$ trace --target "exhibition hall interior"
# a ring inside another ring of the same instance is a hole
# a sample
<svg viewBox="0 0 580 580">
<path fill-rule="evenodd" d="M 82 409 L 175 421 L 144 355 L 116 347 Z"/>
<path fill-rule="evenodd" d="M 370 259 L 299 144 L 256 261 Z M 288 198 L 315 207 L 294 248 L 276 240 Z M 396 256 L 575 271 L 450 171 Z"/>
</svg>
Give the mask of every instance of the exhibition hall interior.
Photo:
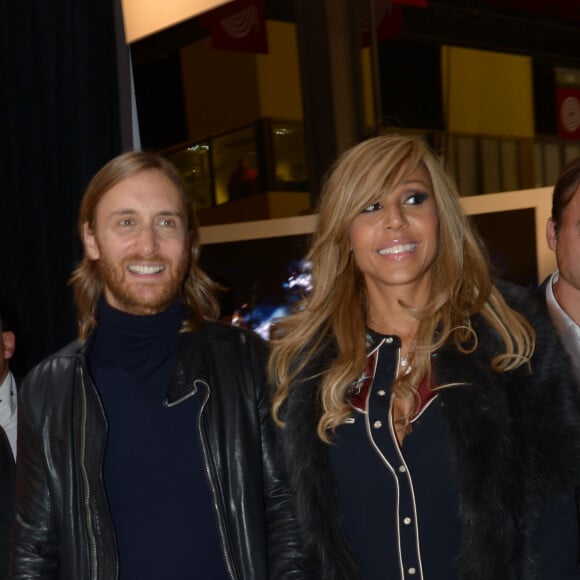
<svg viewBox="0 0 580 580">
<path fill-rule="evenodd" d="M 486 0 L 333 1 L 317 3 L 298 0 L 236 0 L 130 43 L 131 58 L 141 147 L 161 152 L 177 165 L 187 182 L 202 225 L 202 264 L 231 290 L 222 310 L 237 317 L 245 313 L 249 325 L 261 330 L 266 321 L 291 306 L 304 278 L 302 258 L 314 223 L 318 190 L 330 163 L 342 150 L 366 137 L 394 132 L 421 136 L 439 153 L 456 179 L 467 210 L 485 240 L 498 275 L 526 285 L 535 284 L 553 269 L 553 258 L 544 241 L 544 226 L 550 210 L 550 188 L 565 161 L 580 154 L 580 8 L 569 2 Z"/>
<path fill-rule="evenodd" d="M 498 275 L 526 285 L 538 284 L 554 267 L 554 257 L 545 242 L 545 224 L 550 212 L 551 189 L 563 164 L 580 152 L 580 3 L 560 0 L 217 0 L 212 8 L 198 0 L 174 3 L 190 12 L 172 17 L 172 2 L 135 2 L 133 10 L 141 21 L 150 8 L 153 26 L 143 31 L 131 16 L 131 0 L 77 4 L 77 0 L 5 3 L 0 14 L 4 58 L 0 61 L 2 141 L 0 214 L 8 217 L 0 231 L 1 246 L 11 249 L 0 262 L 1 298 L 13 306 L 19 327 L 23 371 L 76 336 L 72 295 L 67 281 L 82 252 L 76 224 L 79 201 L 90 178 L 108 159 L 132 147 L 163 154 L 180 169 L 201 222 L 202 266 L 229 289 L 222 306 L 226 317 L 241 316 L 254 328 L 288 308 L 308 284 L 308 264 L 302 260 L 315 224 L 320 187 L 331 164 L 346 149 L 368 137 L 396 132 L 421 136 L 436 150 L 458 183 L 463 205 L 479 229 Z"/>
</svg>

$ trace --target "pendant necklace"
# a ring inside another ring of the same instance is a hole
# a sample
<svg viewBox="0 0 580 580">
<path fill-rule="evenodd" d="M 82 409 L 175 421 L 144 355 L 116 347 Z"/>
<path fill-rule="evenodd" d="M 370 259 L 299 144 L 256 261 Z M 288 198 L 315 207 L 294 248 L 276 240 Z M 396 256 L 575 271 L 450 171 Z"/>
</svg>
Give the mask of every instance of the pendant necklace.
<svg viewBox="0 0 580 580">
<path fill-rule="evenodd" d="M 409 360 L 410 356 L 404 356 L 401 352 L 399 359 L 399 365 L 403 375 L 404 376 L 408 375 L 412 370 L 412 365 L 411 365 Z"/>
</svg>

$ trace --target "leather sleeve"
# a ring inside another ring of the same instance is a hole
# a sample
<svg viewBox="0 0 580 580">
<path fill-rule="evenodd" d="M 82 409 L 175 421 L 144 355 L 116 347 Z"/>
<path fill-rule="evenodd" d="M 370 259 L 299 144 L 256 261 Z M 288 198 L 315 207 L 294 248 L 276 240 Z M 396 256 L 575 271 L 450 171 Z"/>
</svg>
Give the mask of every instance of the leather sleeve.
<svg viewBox="0 0 580 580">
<path fill-rule="evenodd" d="M 49 459 L 50 455 L 48 437 L 41 421 L 43 406 L 38 398 L 44 378 L 36 368 L 25 380 L 19 392 L 18 427 L 18 459 L 17 463 L 18 483 L 16 506 L 16 518 L 11 537 L 10 570 L 9 579 L 55 579 L 59 577 L 58 568 L 59 545 L 53 511 L 53 504 L 47 474 L 50 468 Z"/>
<path fill-rule="evenodd" d="M 309 574 L 304 549 L 304 544 L 296 518 L 294 497 L 290 489 L 284 466 L 279 437 L 279 429 L 272 420 L 270 410 L 270 398 L 271 390 L 266 381 L 261 367 L 254 372 L 263 379 L 263 386 L 258 404 L 261 438 L 264 486 L 264 495 L 267 530 L 269 578 L 278 580 L 314 578 Z"/>
<path fill-rule="evenodd" d="M 225 534 L 226 553 L 230 554 L 235 578 L 241 580 L 278 580 L 319 579 L 308 571 L 304 545 L 295 514 L 295 501 L 286 474 L 279 441 L 280 430 L 274 424 L 270 414 L 271 392 L 265 373 L 267 346 L 258 336 L 246 331 L 208 324 L 210 369 L 209 376 L 212 393 L 206 409 L 204 423 L 211 460 L 214 485 L 219 491 L 218 496 Z"/>
</svg>

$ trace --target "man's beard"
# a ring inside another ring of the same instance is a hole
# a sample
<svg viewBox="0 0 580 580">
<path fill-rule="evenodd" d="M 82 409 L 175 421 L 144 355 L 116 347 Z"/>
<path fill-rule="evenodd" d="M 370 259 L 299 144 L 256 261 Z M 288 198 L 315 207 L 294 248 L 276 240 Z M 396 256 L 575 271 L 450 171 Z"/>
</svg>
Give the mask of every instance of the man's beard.
<svg viewBox="0 0 580 580">
<path fill-rule="evenodd" d="M 112 263 L 108 261 L 107 257 L 102 255 L 98 262 L 99 271 L 106 289 L 115 302 L 111 305 L 127 313 L 137 315 L 147 315 L 156 314 L 164 311 L 180 296 L 183 283 L 189 268 L 189 256 L 185 252 L 178 262 L 169 262 L 162 258 L 155 256 L 145 260 L 137 256 L 124 259 L 121 263 Z M 126 268 L 128 264 L 135 263 L 143 264 L 147 262 L 164 265 L 169 277 L 156 283 L 145 280 L 131 279 L 131 275 Z"/>
</svg>

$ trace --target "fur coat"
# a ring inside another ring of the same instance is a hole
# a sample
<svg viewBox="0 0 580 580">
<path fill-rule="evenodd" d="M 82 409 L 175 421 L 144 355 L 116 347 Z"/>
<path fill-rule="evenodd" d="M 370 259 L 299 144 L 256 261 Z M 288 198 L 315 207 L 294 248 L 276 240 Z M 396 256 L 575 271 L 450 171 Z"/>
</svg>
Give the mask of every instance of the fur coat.
<svg viewBox="0 0 580 580">
<path fill-rule="evenodd" d="M 452 436 L 452 474 L 457 484 L 461 527 L 461 540 L 458 558 L 460 578 L 464 580 L 530 580 L 534 578 L 535 560 L 531 539 L 540 513 L 548 502 L 573 492 L 580 482 L 580 401 L 568 372 L 568 361 L 544 305 L 536 295 L 511 285 L 502 286 L 502 291 L 509 304 L 528 318 L 536 330 L 537 342 L 531 370 L 525 365 L 513 371 L 501 373 L 492 372 L 490 362 L 496 352 L 501 352 L 501 339 L 477 315 L 472 321 L 479 338 L 479 347 L 472 354 L 463 354 L 449 343 L 436 354 L 438 383 L 463 382 L 465 386 L 443 389 L 439 393 Z M 333 357 L 330 344 L 308 367 L 292 386 L 283 413 L 286 424 L 283 434 L 285 452 L 297 499 L 298 510 L 306 541 L 318 569 L 317 579 L 326 580 L 352 580 L 357 578 L 356 564 L 344 532 L 336 487 L 330 467 L 325 444 L 318 439 L 316 429 L 320 414 L 317 375 Z"/>
</svg>

